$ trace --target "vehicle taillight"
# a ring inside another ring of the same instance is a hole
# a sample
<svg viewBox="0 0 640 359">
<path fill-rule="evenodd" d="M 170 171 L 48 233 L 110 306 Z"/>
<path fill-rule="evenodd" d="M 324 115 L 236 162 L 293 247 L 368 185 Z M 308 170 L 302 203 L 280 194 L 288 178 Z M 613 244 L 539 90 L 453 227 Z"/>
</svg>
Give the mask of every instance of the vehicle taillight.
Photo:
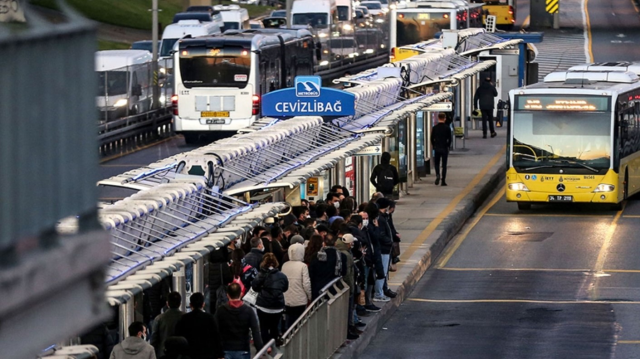
<svg viewBox="0 0 640 359">
<path fill-rule="evenodd" d="M 171 103 L 172 107 L 173 115 L 179 115 L 178 108 L 178 95 L 176 95 L 174 94 L 171 98 Z"/>
<path fill-rule="evenodd" d="M 252 98 L 252 115 L 259 115 L 260 113 L 260 96 L 257 95 L 253 95 Z"/>
<path fill-rule="evenodd" d="M 508 10 L 509 14 L 514 14 L 514 11 L 512 6 L 509 6 L 509 12 Z"/>
<path fill-rule="evenodd" d="M 396 48 L 394 47 L 395 48 L 391 48 L 390 56 L 390 60 L 393 61 L 395 59 L 396 55 Z"/>
</svg>

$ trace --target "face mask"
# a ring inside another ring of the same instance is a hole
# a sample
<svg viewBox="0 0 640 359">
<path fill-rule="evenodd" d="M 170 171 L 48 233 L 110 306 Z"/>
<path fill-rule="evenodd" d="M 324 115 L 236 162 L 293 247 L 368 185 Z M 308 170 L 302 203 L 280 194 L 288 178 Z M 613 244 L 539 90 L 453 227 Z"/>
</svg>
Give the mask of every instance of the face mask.
<svg viewBox="0 0 640 359">
<path fill-rule="evenodd" d="M 310 215 L 306 215 L 307 220 L 308 218 L 312 218 L 311 217 Z"/>
<path fill-rule="evenodd" d="M 367 226 L 369 222 L 368 219 L 363 219 L 362 225 L 364 226 L 362 227 L 366 227 Z"/>
<path fill-rule="evenodd" d="M 338 202 L 334 202 L 334 207 L 338 209 L 339 207 L 340 209 L 340 203 Z"/>
<path fill-rule="evenodd" d="M 142 335 L 141 338 L 143 341 L 146 341 L 146 336 L 144 335 Z"/>
</svg>

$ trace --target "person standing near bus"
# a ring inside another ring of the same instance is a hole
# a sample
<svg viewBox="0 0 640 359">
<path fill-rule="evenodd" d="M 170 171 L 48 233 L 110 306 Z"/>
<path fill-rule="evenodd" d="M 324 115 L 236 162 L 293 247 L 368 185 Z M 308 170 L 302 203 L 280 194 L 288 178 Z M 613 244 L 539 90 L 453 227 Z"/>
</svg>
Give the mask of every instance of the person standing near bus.
<svg viewBox="0 0 640 359">
<path fill-rule="evenodd" d="M 487 122 L 489 123 L 489 127 L 492 139 L 497 135 L 494 129 L 494 125 L 492 121 L 494 108 L 494 99 L 498 94 L 496 88 L 492 83 L 490 77 L 486 77 L 475 92 L 474 99 L 474 110 L 479 108 L 482 114 L 482 122 L 483 138 L 487 138 Z"/>
</svg>

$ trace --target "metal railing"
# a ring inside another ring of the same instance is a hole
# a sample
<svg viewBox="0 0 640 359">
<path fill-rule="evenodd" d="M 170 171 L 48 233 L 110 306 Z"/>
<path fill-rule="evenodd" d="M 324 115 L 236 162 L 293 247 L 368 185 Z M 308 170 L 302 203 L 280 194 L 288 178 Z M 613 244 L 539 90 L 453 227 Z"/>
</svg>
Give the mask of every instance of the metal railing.
<svg viewBox="0 0 640 359">
<path fill-rule="evenodd" d="M 319 297 L 312 302 L 301 316 L 282 336 L 283 345 L 278 348 L 274 339 L 270 341 L 255 355 L 254 359 L 263 358 L 267 359 L 282 358 L 311 359 L 329 358 L 346 340 L 348 328 L 349 287 L 340 277 L 335 279 L 323 288 Z"/>
</svg>

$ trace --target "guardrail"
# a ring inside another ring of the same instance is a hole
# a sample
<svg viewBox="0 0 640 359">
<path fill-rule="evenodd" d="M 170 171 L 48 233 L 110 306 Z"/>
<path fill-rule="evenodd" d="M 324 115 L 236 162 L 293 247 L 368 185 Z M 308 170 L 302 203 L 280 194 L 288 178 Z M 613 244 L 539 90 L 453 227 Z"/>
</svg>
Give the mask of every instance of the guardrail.
<svg viewBox="0 0 640 359">
<path fill-rule="evenodd" d="M 340 277 L 327 284 L 321 291 L 321 295 L 309 305 L 301 316 L 282 336 L 283 345 L 277 348 L 275 340 L 271 340 L 255 355 L 253 359 L 277 359 L 282 358 L 313 359 L 328 358 L 345 342 L 348 329 L 349 287 Z"/>
<path fill-rule="evenodd" d="M 120 141 L 140 136 L 144 137 L 151 136 L 151 137 L 168 135 L 172 131 L 171 126 L 172 116 L 170 108 L 161 108 L 159 109 L 150 111 L 140 114 L 126 117 L 107 122 L 102 123 L 98 125 L 98 139 L 101 151 L 102 153 L 111 145 Z"/>
</svg>

